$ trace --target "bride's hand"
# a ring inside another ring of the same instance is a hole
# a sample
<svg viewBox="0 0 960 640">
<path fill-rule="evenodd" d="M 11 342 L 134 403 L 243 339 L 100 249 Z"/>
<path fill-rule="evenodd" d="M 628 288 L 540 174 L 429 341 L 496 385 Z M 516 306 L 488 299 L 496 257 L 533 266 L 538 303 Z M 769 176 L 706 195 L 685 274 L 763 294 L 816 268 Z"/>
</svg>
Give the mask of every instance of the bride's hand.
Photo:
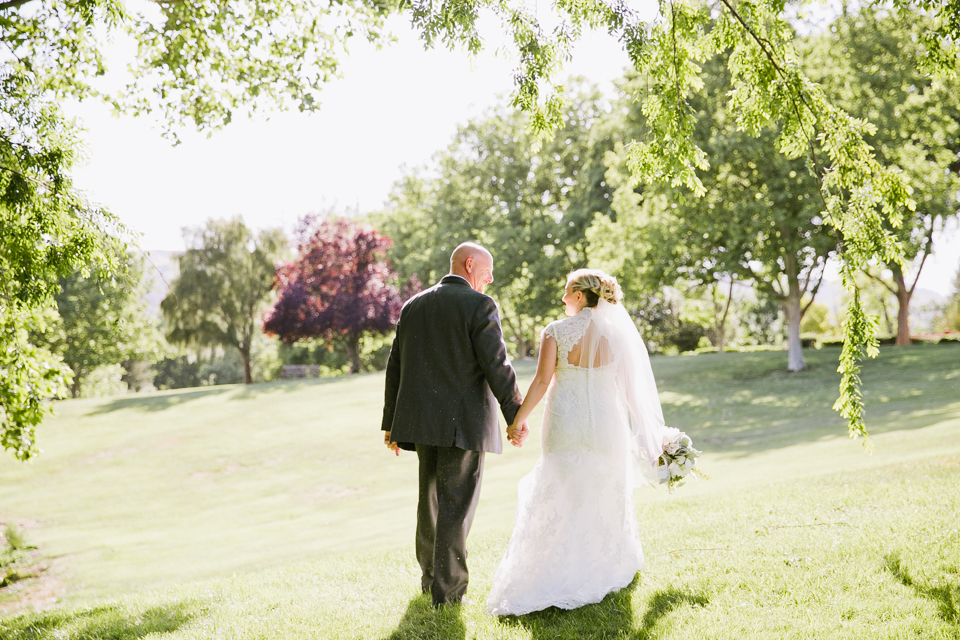
<svg viewBox="0 0 960 640">
<path fill-rule="evenodd" d="M 519 425 L 515 422 L 507 427 L 507 439 L 516 447 L 521 447 L 529 433 L 529 429 L 526 420 Z"/>
</svg>

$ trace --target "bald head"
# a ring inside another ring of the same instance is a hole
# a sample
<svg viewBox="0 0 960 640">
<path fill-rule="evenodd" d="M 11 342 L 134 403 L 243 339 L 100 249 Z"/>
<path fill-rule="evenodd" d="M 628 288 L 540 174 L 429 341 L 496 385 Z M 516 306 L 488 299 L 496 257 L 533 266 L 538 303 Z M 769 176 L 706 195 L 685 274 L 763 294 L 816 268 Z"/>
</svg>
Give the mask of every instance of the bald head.
<svg viewBox="0 0 960 640">
<path fill-rule="evenodd" d="M 450 274 L 464 277 L 474 290 L 482 293 L 485 286 L 493 281 L 493 260 L 490 252 L 476 243 L 466 242 L 456 247 L 451 256 Z"/>
<path fill-rule="evenodd" d="M 469 242 L 465 242 L 456 247 L 451 255 L 451 273 L 455 273 L 455 269 L 463 266 L 468 258 L 476 258 L 480 256 L 487 257 L 492 263 L 492 255 L 483 247 L 475 243 Z"/>
</svg>

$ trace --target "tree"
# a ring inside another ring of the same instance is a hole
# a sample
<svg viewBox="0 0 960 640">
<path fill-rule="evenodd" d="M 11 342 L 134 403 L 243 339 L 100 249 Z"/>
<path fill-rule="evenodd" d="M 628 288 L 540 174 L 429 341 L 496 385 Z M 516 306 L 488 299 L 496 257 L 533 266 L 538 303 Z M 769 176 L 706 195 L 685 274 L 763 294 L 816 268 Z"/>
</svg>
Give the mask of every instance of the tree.
<svg viewBox="0 0 960 640">
<path fill-rule="evenodd" d="M 411 279 L 404 297 L 395 285 L 396 275 L 386 262 L 386 255 L 392 241 L 370 226 L 339 218 L 319 219 L 313 215 L 302 219 L 298 234 L 298 258 L 277 268 L 276 286 L 280 295 L 263 322 L 263 331 L 278 336 L 285 344 L 293 344 L 300 340 L 319 337 L 329 340 L 342 340 L 347 348 L 352 365 L 351 372 L 356 374 L 361 370 L 360 343 L 366 332 L 386 333 L 392 330 L 398 319 L 404 298 L 416 292 L 417 282 Z"/>
<path fill-rule="evenodd" d="M 36 346 L 29 341 L 29 332 L 42 331 L 52 319 L 52 310 L 44 312 L 36 309 L 11 309 L 5 304 L 0 310 L 0 390 L 0 443 L 6 451 L 10 451 L 19 461 L 28 460 L 39 452 L 36 442 L 36 427 L 47 413 L 51 411 L 50 398 L 61 397 L 67 393 L 72 376 L 70 370 L 60 358 L 46 349 Z"/>
<path fill-rule="evenodd" d="M 185 230 L 186 251 L 179 259 L 179 275 L 171 285 L 170 292 L 161 303 L 161 309 L 168 326 L 167 338 L 171 343 L 204 347 L 217 346 L 237 348 L 242 358 L 244 383 L 252 383 L 250 363 L 251 345 L 257 328 L 257 316 L 267 301 L 272 288 L 276 263 L 285 249 L 286 239 L 280 230 L 265 230 L 255 237 L 239 217 L 232 220 L 211 220 L 203 227 Z"/>
<path fill-rule="evenodd" d="M 519 358 L 534 354 L 539 328 L 562 312 L 561 296 L 567 274 L 586 262 L 585 231 L 596 212 L 609 213 L 610 190 L 604 182 L 603 154 L 611 145 L 612 132 L 603 120 L 607 109 L 595 88 L 573 81 L 580 86 L 563 113 L 563 125 L 555 137 L 536 148 L 536 140 L 528 131 L 527 118 L 502 103 L 459 129 L 449 147 L 435 155 L 431 165 L 409 174 L 396 184 L 386 210 L 379 217 L 380 226 L 395 242 L 390 254 L 402 278 L 414 275 L 425 282 L 434 282 L 448 272 L 450 252 L 461 242 L 474 241 L 491 247 L 494 257 L 494 281 L 488 288 L 502 306 L 505 338 L 515 345 Z"/>
<path fill-rule="evenodd" d="M 715 289 L 724 280 L 730 289 L 736 280 L 754 283 L 760 294 L 776 300 L 783 308 L 788 336 L 788 370 L 798 371 L 804 368 L 800 323 L 822 279 L 827 258 L 837 245 L 823 222 L 816 181 L 800 159 L 790 159 L 774 149 L 778 131 L 768 126 L 752 136 L 735 128 L 725 97 L 731 89 L 728 66 L 721 57 L 704 65 L 704 86 L 689 104 L 697 112 L 696 144 L 713 158 L 713 164 L 696 174 L 703 193 L 695 198 L 686 185 L 669 186 L 655 183 L 638 190 L 624 167 L 630 157 L 622 143 L 607 157 L 612 166 L 607 179 L 618 187 L 614 199 L 617 222 L 598 219 L 591 238 L 617 238 L 626 226 L 638 227 L 625 233 L 635 239 L 625 248 L 591 246 L 591 256 L 623 254 L 621 269 L 640 273 L 641 285 L 655 289 L 666 285 L 695 286 Z M 649 129 L 649 119 L 629 100 L 625 101 L 627 138 L 638 137 Z M 620 91 L 628 96 L 644 90 L 648 81 L 635 75 L 626 80 Z M 719 301 L 714 305 L 717 334 L 724 335 L 728 307 Z"/>
<path fill-rule="evenodd" d="M 879 259 L 879 265 L 866 267 L 865 271 L 897 299 L 896 345 L 910 344 L 909 310 L 911 300 L 927 258 L 932 251 L 934 233 L 948 218 L 957 216 L 960 196 L 960 104 L 957 81 L 948 78 L 934 79 L 915 64 L 923 52 L 922 39 L 932 25 L 924 16 L 915 14 L 904 16 L 871 6 L 866 6 L 854 13 L 846 13 L 836 20 L 829 31 L 804 43 L 805 55 L 812 76 L 836 97 L 838 103 L 852 114 L 869 118 L 876 130 L 865 137 L 883 163 L 900 168 L 908 179 L 916 206 L 913 211 L 903 209 L 902 224 L 896 227 L 887 222 L 883 226 L 903 247 L 903 261 Z"/>
<path fill-rule="evenodd" d="M 73 186 L 69 173 L 75 159 L 75 133 L 60 116 L 57 105 L 37 85 L 21 74 L 11 73 L 9 59 L 5 54 L 0 65 L 0 442 L 18 458 L 25 461 L 36 454 L 35 428 L 52 408 L 49 399 L 62 395 L 71 373 L 62 360 L 44 348 L 30 342 L 30 335 L 43 330 L 50 320 L 59 280 L 76 272 L 107 274 L 114 265 L 116 237 L 123 232 L 112 216 L 87 202 Z M 4 12 L 0 8 L 0 44 L 8 45 L 10 35 Z"/>
<path fill-rule="evenodd" d="M 159 337 L 156 327 L 146 314 L 146 305 L 141 296 L 143 292 L 143 260 L 131 254 L 118 259 L 120 266 L 110 278 L 102 278 L 94 274 L 86 278 L 79 272 L 60 280 L 60 291 L 53 296 L 57 306 L 58 320 L 52 323 L 48 330 L 35 336 L 33 342 L 46 346 L 61 357 L 73 372 L 72 396 L 79 397 L 83 380 L 96 367 L 109 364 L 119 364 L 128 359 L 151 360 L 156 356 Z"/>
</svg>

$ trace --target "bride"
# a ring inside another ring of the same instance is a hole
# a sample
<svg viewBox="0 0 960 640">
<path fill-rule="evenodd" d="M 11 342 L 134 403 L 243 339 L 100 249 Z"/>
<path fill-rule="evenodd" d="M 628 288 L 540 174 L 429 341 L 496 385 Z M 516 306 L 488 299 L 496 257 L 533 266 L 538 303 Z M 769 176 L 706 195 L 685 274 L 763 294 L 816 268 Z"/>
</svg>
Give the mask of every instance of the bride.
<svg viewBox="0 0 960 640">
<path fill-rule="evenodd" d="M 486 607 L 492 615 L 520 615 L 552 606 L 569 609 L 601 601 L 606 595 L 629 585 L 644 564 L 632 494 L 633 487 L 657 481 L 656 464 L 662 452 L 664 422 L 647 352 L 638 331 L 620 302 L 622 295 L 616 279 L 598 270 L 580 269 L 569 275 L 563 297 L 567 318 L 551 323 L 543 330 L 537 374 L 507 435 L 515 434 L 546 394 L 542 434 L 542 454 L 533 471 L 520 482 L 516 525 L 506 553 L 496 571 Z"/>
</svg>

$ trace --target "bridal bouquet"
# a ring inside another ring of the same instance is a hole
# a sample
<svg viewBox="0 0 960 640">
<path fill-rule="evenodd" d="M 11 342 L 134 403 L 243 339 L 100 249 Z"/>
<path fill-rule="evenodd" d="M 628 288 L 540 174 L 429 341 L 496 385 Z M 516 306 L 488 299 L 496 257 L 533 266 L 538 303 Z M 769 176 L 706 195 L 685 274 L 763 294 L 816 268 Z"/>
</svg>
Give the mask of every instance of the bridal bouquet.
<svg viewBox="0 0 960 640">
<path fill-rule="evenodd" d="M 684 481 L 688 475 L 706 476 L 696 467 L 697 459 L 701 452 L 693 447 L 691 438 L 684 433 L 675 428 L 666 427 L 664 431 L 663 440 L 664 451 L 659 460 L 658 470 L 661 484 L 666 483 L 670 492 Z"/>
</svg>

